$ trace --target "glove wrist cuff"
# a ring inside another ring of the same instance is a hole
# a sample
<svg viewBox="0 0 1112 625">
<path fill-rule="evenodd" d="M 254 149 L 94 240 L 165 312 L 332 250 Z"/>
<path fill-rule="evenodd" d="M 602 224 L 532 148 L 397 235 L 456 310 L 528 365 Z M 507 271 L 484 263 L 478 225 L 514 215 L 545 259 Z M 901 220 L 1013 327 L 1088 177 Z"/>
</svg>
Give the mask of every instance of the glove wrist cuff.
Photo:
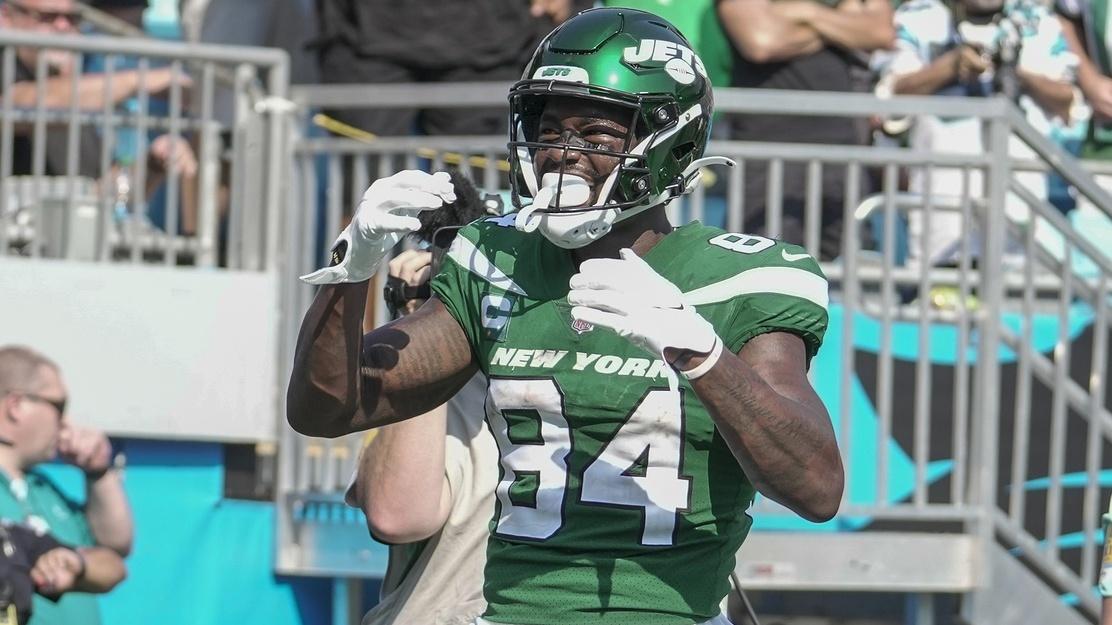
<svg viewBox="0 0 1112 625">
<path fill-rule="evenodd" d="M 723 351 L 723 345 L 721 340 L 715 337 L 714 345 L 709 353 L 702 363 L 692 369 L 679 371 L 687 380 L 694 380 L 706 374 L 717 362 L 721 356 Z"/>
</svg>

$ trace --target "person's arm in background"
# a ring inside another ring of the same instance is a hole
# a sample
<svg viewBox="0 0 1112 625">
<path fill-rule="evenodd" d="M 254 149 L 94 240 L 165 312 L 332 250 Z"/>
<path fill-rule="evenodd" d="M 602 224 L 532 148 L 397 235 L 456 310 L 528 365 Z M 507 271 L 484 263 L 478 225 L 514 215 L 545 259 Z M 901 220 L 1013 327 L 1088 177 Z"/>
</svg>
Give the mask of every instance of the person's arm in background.
<svg viewBox="0 0 1112 625">
<path fill-rule="evenodd" d="M 992 65 L 979 48 L 971 44 L 955 45 L 949 37 L 941 37 L 932 23 L 939 21 L 951 22 L 953 17 L 949 8 L 939 5 L 924 9 L 907 10 L 906 5 L 895 11 L 893 21 L 896 34 L 893 51 L 887 54 L 875 55 L 874 60 L 880 61 L 876 69 L 881 76 L 876 89 L 885 94 L 918 95 L 932 95 L 954 83 L 972 83 Z M 941 49 L 947 50 L 939 55 L 935 51 Z"/>
<path fill-rule="evenodd" d="M 790 0 L 775 3 L 776 10 L 800 23 L 813 28 L 826 42 L 848 50 L 857 50 L 867 52 L 890 49 L 895 45 L 896 36 L 892 7 L 889 0 L 842 0 L 835 9 L 811 0 Z"/>
<path fill-rule="evenodd" d="M 892 79 L 892 92 L 896 94 L 913 95 L 930 95 L 955 82 L 968 83 L 988 69 L 989 65 L 974 47 L 966 45 L 959 45 L 940 56 L 932 62 L 916 70 L 904 73 L 897 73 Z"/>
<path fill-rule="evenodd" d="M 1040 9 L 1033 29 L 1024 30 L 1016 66 L 1016 74 L 1021 90 L 1033 99 L 1038 106 L 1050 117 L 1056 117 L 1068 123 L 1074 98 L 1074 84 L 1077 79 L 1078 57 L 1071 53 L 1061 24 L 1056 15 L 1046 9 Z"/>
<path fill-rule="evenodd" d="M 1092 108 L 1095 115 L 1105 119 L 1112 119 L 1112 78 L 1104 75 L 1088 54 L 1082 41 L 1083 33 L 1077 21 L 1061 16 L 1059 18 L 1064 37 L 1071 52 L 1075 54 L 1078 60 L 1077 75 L 1077 82 L 1086 99 Z"/>
<path fill-rule="evenodd" d="M 1026 71 L 1021 68 L 1016 73 L 1021 89 L 1026 93 L 1042 108 L 1051 116 L 1055 116 L 1068 121 L 1074 97 L 1073 89 L 1070 83 L 1054 79 L 1038 73 Z"/>
<path fill-rule="evenodd" d="M 140 72 L 136 70 L 120 70 L 113 73 L 110 82 L 105 74 L 85 74 L 77 80 L 77 100 L 79 109 L 101 111 L 107 102 L 115 105 L 137 94 L 140 89 Z M 66 76 L 49 78 L 44 81 L 43 100 L 45 108 L 68 108 L 73 100 L 73 78 Z M 155 68 L 147 71 L 144 87 L 151 94 L 166 92 L 175 81 L 186 87 L 192 84 L 184 74 L 174 75 L 170 68 Z M 28 108 L 38 106 L 38 85 L 36 80 L 13 82 L 11 87 L 13 107 Z"/>
<path fill-rule="evenodd" d="M 171 134 L 162 134 L 151 141 L 148 152 L 148 172 L 145 197 L 151 198 L 158 188 L 167 182 L 172 171 L 177 171 L 180 197 L 178 208 L 180 214 L 179 229 L 186 235 L 196 234 L 197 218 L 197 191 L 199 168 L 195 154 L 189 142 L 183 137 L 178 137 L 177 142 Z"/>
<path fill-rule="evenodd" d="M 31 577 L 37 591 L 46 596 L 55 596 L 72 591 L 92 593 L 104 593 L 110 591 L 125 578 L 127 573 L 126 566 L 118 553 L 105 547 L 92 547 L 73 549 L 66 547 L 57 547 L 45 553 L 36 560 L 31 572 Z"/>
<path fill-rule="evenodd" d="M 73 426 L 67 423 L 61 432 L 58 451 L 60 458 L 80 468 L 86 475 L 86 502 L 85 515 L 97 545 L 109 548 L 124 557 L 130 553 L 133 540 L 133 522 L 130 508 L 119 472 L 112 468 L 112 448 L 107 438 L 101 431 Z"/>
<path fill-rule="evenodd" d="M 716 5 L 718 16 L 724 31 L 740 54 L 754 63 L 770 63 L 815 53 L 825 46 L 823 38 L 817 30 L 790 17 L 776 6 L 782 3 L 769 0 L 717 0 Z"/>
<path fill-rule="evenodd" d="M 361 454 L 355 481 L 349 491 L 350 503 L 362 509 L 366 516 L 369 530 L 377 539 L 394 544 L 410 543 L 430 537 L 442 528 L 451 511 L 452 498 L 445 472 L 446 406 L 442 405 L 427 413 L 405 421 L 382 427 Z M 430 280 L 431 252 L 410 250 L 400 254 L 389 263 L 389 273 L 411 286 L 418 286 Z M 409 312 L 415 311 L 418 300 L 409 301 Z"/>
</svg>

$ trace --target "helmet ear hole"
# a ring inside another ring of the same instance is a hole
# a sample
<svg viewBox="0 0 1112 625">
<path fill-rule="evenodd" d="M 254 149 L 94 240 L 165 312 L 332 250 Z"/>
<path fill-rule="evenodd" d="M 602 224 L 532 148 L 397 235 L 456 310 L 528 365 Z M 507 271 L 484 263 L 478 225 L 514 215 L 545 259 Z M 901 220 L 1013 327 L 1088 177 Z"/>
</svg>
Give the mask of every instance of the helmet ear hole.
<svg viewBox="0 0 1112 625">
<path fill-rule="evenodd" d="M 683 162 L 690 157 L 696 148 L 696 143 L 692 141 L 681 143 L 673 147 L 672 152 L 673 158 L 678 161 Z"/>
</svg>

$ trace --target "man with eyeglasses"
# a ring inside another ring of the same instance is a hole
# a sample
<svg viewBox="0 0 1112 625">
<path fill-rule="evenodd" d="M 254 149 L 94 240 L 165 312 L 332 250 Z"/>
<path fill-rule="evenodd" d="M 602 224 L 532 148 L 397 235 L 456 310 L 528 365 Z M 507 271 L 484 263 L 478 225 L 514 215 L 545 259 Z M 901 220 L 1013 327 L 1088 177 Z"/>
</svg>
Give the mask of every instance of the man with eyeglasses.
<svg viewBox="0 0 1112 625">
<path fill-rule="evenodd" d="M 131 549 L 133 533 L 131 512 L 107 437 L 101 431 L 75 426 L 66 417 L 66 390 L 58 365 L 30 348 L 15 346 L 0 347 L 0 518 L 12 520 L 53 535 L 64 543 L 78 547 L 101 546 L 126 556 Z M 99 611 L 95 596 L 70 592 L 56 603 L 36 597 L 32 625 L 100 625 Z M 86 500 L 83 506 L 68 498 L 37 466 L 56 457 L 73 465 L 85 472 Z"/>
<path fill-rule="evenodd" d="M 21 46 L 16 49 L 16 73 L 12 90 L 13 105 L 17 107 L 37 106 L 37 88 L 34 82 L 40 56 L 44 59 L 47 71 L 44 107 L 49 108 L 69 108 L 72 96 L 72 74 L 76 69 L 76 56 L 71 52 L 34 46 Z M 0 0 L 0 28 L 49 35 L 74 35 L 79 33 L 80 16 L 75 0 Z M 113 74 L 110 89 L 106 90 L 105 75 L 96 73 L 85 74 L 78 79 L 77 95 L 79 109 L 101 110 L 107 98 L 117 104 L 139 92 L 140 73 L 135 70 L 121 70 Z M 175 81 L 187 85 L 189 80 L 182 74 L 175 74 L 168 68 L 152 68 L 146 73 L 145 88 L 152 94 L 166 92 Z"/>
</svg>

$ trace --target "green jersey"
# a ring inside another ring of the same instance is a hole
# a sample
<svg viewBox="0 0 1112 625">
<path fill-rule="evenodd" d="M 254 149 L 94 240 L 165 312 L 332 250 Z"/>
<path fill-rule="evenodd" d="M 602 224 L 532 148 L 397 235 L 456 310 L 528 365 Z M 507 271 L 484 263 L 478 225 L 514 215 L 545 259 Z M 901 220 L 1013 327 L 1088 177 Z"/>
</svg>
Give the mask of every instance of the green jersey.
<svg viewBox="0 0 1112 625">
<path fill-rule="evenodd" d="M 525 625 L 577 625 L 584 624 L 690 625 L 717 616 L 737 551 L 752 524 L 746 512 L 756 493 L 688 382 L 671 391 L 665 363 L 607 329 L 573 321 L 566 298 L 576 268 L 569 251 L 556 247 L 538 233 L 523 234 L 514 228 L 512 215 L 477 221 L 461 231 L 431 287 L 468 335 L 477 363 L 489 379 L 487 419 L 500 451 L 501 471 L 489 543 L 484 593 L 489 621 Z M 656 271 L 679 287 L 734 353 L 758 334 L 784 330 L 802 336 L 811 356 L 819 346 L 827 323 L 827 284 L 815 261 L 799 248 L 752 236 L 729 233 L 694 222 L 666 235 L 643 259 Z"/>
</svg>

